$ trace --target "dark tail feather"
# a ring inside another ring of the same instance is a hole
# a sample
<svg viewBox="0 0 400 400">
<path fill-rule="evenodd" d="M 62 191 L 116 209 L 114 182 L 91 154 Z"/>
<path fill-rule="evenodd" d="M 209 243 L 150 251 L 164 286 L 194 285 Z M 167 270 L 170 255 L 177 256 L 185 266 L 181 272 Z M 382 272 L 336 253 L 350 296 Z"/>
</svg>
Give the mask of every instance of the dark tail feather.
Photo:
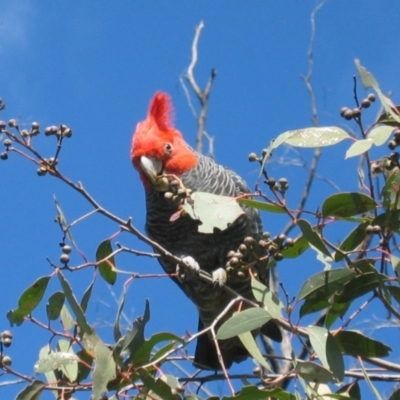
<svg viewBox="0 0 400 400">
<path fill-rule="evenodd" d="M 282 333 L 279 327 L 274 320 L 269 320 L 267 323 L 262 326 L 260 330 L 262 334 L 277 342 L 281 343 L 282 341 Z"/>
<path fill-rule="evenodd" d="M 220 370 L 221 366 L 219 362 L 217 352 L 214 343 L 207 334 L 205 334 L 200 336 L 197 340 L 196 351 L 195 349 L 194 365 L 199 368 L 211 370 Z M 238 338 L 231 339 L 223 340 L 218 342 L 226 369 L 230 368 L 233 362 L 240 362 L 246 359 L 249 355 L 246 349 L 241 344 Z M 204 326 L 201 320 L 199 318 L 199 324 L 198 331 L 204 330 Z"/>
</svg>

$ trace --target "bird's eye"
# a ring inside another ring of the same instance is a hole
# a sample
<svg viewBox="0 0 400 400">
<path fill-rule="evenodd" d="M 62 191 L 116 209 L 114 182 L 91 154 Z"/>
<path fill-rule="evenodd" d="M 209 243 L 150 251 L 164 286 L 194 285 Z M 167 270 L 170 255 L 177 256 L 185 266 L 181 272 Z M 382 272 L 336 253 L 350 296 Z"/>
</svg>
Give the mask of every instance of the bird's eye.
<svg viewBox="0 0 400 400">
<path fill-rule="evenodd" d="M 166 155 L 170 155 L 172 153 L 173 147 L 171 143 L 166 143 L 164 146 L 164 150 Z"/>
</svg>

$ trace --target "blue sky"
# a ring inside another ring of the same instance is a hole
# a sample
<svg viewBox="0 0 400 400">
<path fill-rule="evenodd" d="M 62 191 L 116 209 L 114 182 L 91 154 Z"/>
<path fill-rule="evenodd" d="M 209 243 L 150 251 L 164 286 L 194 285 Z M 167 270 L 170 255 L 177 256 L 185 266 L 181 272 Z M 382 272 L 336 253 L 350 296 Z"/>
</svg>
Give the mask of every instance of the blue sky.
<svg viewBox="0 0 400 400">
<path fill-rule="evenodd" d="M 71 127 L 74 134 L 64 145 L 59 166 L 63 173 L 75 181 L 79 180 L 104 207 L 124 218 L 131 216 L 136 227 L 143 229 L 145 213 L 143 189 L 129 158 L 131 136 L 137 122 L 145 118 L 150 98 L 157 89 L 169 92 L 174 100 L 176 125 L 192 145 L 195 141 L 196 125 L 180 82 L 190 61 L 194 28 L 202 20 L 206 23 L 199 43 L 199 62 L 194 73 L 200 85 L 205 85 L 212 67 L 219 71 L 211 93 L 206 130 L 215 140 L 215 154 L 218 162 L 231 167 L 253 185 L 257 176 L 257 168 L 246 160 L 251 151 L 260 152 L 272 138 L 287 130 L 311 126 L 311 116 L 309 95 L 300 77 L 308 68 L 307 52 L 310 38 L 310 14 L 315 1 L 181 1 L 96 1 L 64 2 L 47 0 L 41 2 L 0 0 L 0 96 L 8 107 L 0 114 L 1 119 L 17 118 L 22 128 L 29 128 L 32 121 L 38 121 L 42 127 L 64 123 Z M 343 105 L 354 107 L 353 92 L 354 58 L 358 58 L 377 78 L 385 92 L 392 91 L 395 101 L 399 93 L 398 72 L 398 19 L 400 5 L 393 1 L 353 0 L 329 0 L 317 15 L 314 53 L 315 69 L 313 79 L 321 125 L 337 125 L 355 130 L 353 123 L 346 123 L 338 114 Z M 54 221 L 55 211 L 52 198 L 55 193 L 70 222 L 92 208 L 73 191 L 50 177 L 38 178 L 34 165 L 13 154 L 8 161 L 0 164 L 2 181 L 0 188 L 0 240 L 3 244 L 0 277 L 2 292 L 0 296 L 0 330 L 8 328 L 5 312 L 16 306 L 20 293 L 38 277 L 52 273 L 46 257 L 58 262 L 61 233 Z M 145 298 L 150 298 L 152 318 L 148 326 L 148 334 L 167 329 L 183 336 L 185 330 L 196 332 L 197 312 L 174 285 L 166 279 L 143 279 L 131 283 L 126 311 L 127 323 L 143 312 Z M 14 344 L 7 352 L 13 357 L 15 369 L 31 375 L 38 350 L 48 340 L 49 334 L 26 322 L 14 330 Z M 357 189 L 356 160 L 343 161 L 345 151 L 350 143 L 346 142 L 334 148 L 324 150 L 319 174 L 335 181 L 344 190 Z M 120 276 L 117 286 L 111 289 L 99 280 L 90 312 L 91 321 L 105 340 L 111 340 L 110 328 L 124 276 Z M 269 170 L 274 177 L 286 176 L 290 183 L 289 205 L 296 207 L 306 173 L 299 165 L 300 155 L 291 149 L 283 149 L 276 153 Z M 78 244 L 89 258 L 93 258 L 98 244 L 119 228 L 97 215 L 77 226 L 73 233 Z M 307 266 L 283 262 L 280 267 L 282 281 L 293 297 L 304 277 L 320 270 L 321 266 L 311 257 Z M 142 273 L 160 273 L 161 269 L 155 260 L 123 256 L 117 259 L 119 268 Z M 336 191 L 333 187 L 319 181 L 309 207 L 314 210 L 325 196 Z M 92 271 L 68 276 L 80 297 L 90 281 Z M 51 156 L 56 149 L 53 139 L 40 136 L 33 143 L 44 155 Z M 265 215 L 264 227 L 275 235 L 286 223 L 286 219 Z M 136 249 L 148 249 L 145 245 L 125 235 L 119 239 L 123 243 Z M 215 394 L 225 393 L 226 387 L 222 383 L 213 388 Z M 372 122 L 378 110 L 376 105 L 365 118 Z M 9 397 L 18 387 L 0 388 Z M 72 263 L 78 264 L 82 260 L 74 253 Z M 47 294 L 59 289 L 54 281 Z M 312 151 L 304 151 L 301 156 L 308 160 Z M 36 314 L 44 317 L 43 306 Z M 364 94 L 360 84 L 360 99 Z"/>
</svg>

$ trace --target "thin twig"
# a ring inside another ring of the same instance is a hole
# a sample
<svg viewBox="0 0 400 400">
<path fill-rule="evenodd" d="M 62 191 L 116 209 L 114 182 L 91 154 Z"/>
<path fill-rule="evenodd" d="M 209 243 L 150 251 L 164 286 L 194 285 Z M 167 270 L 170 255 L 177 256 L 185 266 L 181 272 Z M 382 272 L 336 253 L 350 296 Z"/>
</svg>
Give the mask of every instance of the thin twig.
<svg viewBox="0 0 400 400">
<path fill-rule="evenodd" d="M 197 83 L 194 74 L 194 69 L 198 61 L 198 44 L 201 32 L 204 27 L 204 22 L 200 21 L 199 25 L 195 29 L 195 34 L 192 45 L 192 54 L 191 61 L 188 67 L 185 77 L 199 100 L 201 105 L 199 116 L 195 111 L 188 92 L 182 80 L 181 81 L 185 94 L 188 99 L 188 102 L 197 120 L 198 126 L 196 141 L 196 149 L 199 153 L 203 153 L 203 140 L 205 136 L 209 141 L 209 155 L 214 158 L 213 147 L 213 139 L 205 132 L 205 128 L 208 106 L 208 99 L 211 91 L 212 85 L 217 73 L 215 69 L 213 68 L 205 88 L 201 90 Z"/>
</svg>

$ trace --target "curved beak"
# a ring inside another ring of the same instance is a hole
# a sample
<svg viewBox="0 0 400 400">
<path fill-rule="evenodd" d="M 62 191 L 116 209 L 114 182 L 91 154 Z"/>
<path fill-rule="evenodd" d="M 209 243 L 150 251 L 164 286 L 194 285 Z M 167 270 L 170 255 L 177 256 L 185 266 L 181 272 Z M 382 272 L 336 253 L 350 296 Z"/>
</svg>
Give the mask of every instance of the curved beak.
<svg viewBox="0 0 400 400">
<path fill-rule="evenodd" d="M 148 178 L 151 185 L 156 191 L 162 192 L 166 192 L 170 188 L 169 181 L 167 177 L 163 176 L 163 166 L 161 161 L 151 157 L 142 156 L 140 159 L 140 163 L 142 170 Z"/>
</svg>

